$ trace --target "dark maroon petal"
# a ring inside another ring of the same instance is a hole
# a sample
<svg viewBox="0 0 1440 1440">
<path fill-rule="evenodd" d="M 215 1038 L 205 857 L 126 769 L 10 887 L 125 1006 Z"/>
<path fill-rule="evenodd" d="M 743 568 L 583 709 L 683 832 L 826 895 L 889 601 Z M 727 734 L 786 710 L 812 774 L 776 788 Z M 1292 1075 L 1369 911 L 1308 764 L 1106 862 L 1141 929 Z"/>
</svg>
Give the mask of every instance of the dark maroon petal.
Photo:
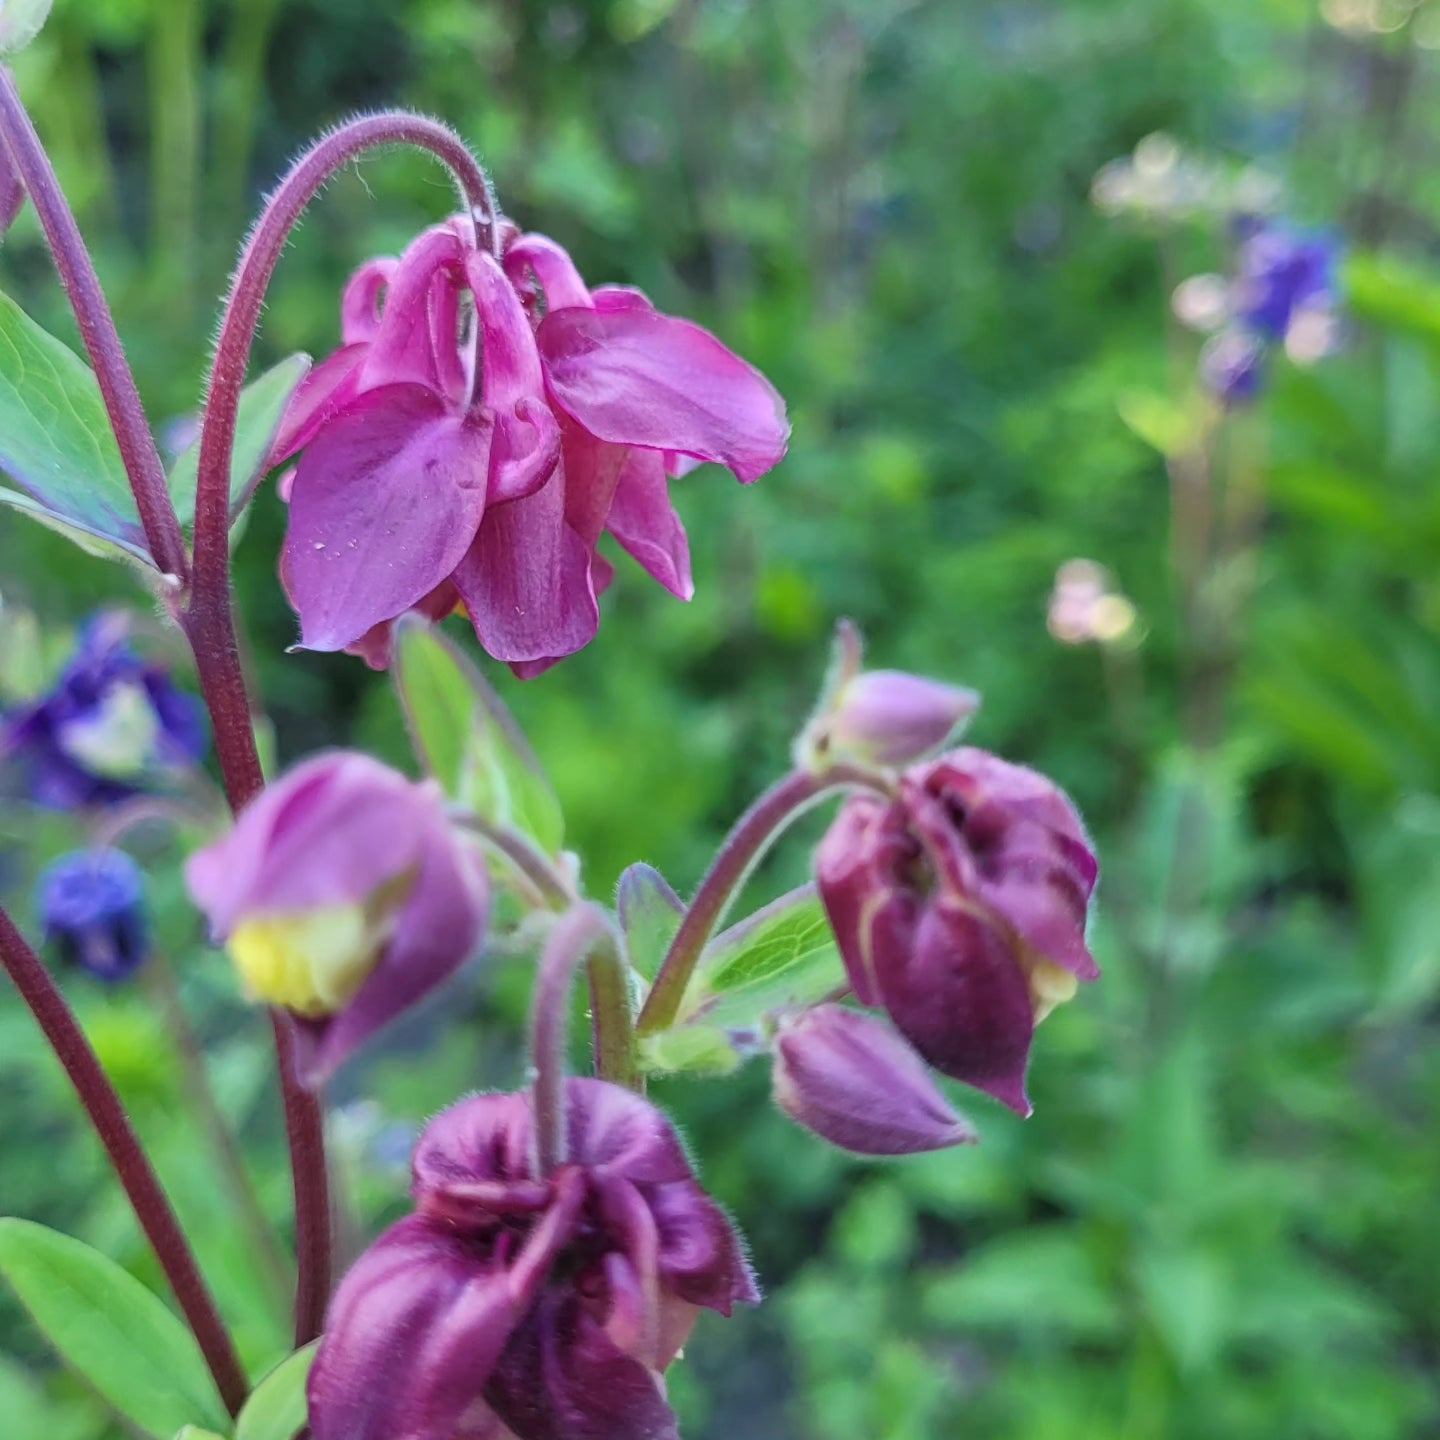
<svg viewBox="0 0 1440 1440">
<path fill-rule="evenodd" d="M 301 1053 L 301 1082 L 316 1089 L 363 1043 L 442 984 L 477 953 L 485 929 L 489 897 L 488 879 L 482 856 L 453 833 L 438 808 L 427 818 L 418 874 L 378 964 L 351 1000 L 336 1014 L 305 1028 L 315 1041 L 313 1053 Z M 369 829 L 363 838 L 376 844 L 375 832 Z"/>
<path fill-rule="evenodd" d="M 876 968 L 881 998 L 894 1023 L 925 1060 L 945 1074 L 987 1092 L 1024 1116 L 1031 1112 L 1023 1083 L 1034 1029 L 1033 1006 L 1026 977 L 1016 960 L 1014 935 L 954 900 L 936 898 L 922 908 L 910 952 L 879 951 Z"/>
<path fill-rule="evenodd" d="M 700 327 L 632 304 L 606 311 L 573 308 L 551 311 L 536 334 L 552 397 L 588 432 L 604 441 L 681 453 L 727 465 L 744 483 L 755 480 L 783 459 L 789 434 L 783 400 L 762 375 Z"/>
<path fill-rule="evenodd" d="M 852 990 L 863 1005 L 879 1004 L 874 978 L 874 930 L 884 911 L 883 928 L 888 943 L 907 950 L 914 909 L 907 894 L 891 884 L 879 864 L 890 807 L 876 795 L 856 794 L 844 803 L 816 851 L 815 871 L 817 886 L 843 958 Z"/>
<path fill-rule="evenodd" d="M 693 1180 L 693 1173 L 672 1125 L 660 1110 L 645 1099 L 609 1082 L 574 1076 L 567 1081 L 568 1148 L 571 1159 L 581 1165 L 622 1177 L 640 1185 Z"/>
<path fill-rule="evenodd" d="M 524 284 L 527 272 L 533 272 L 544 293 L 547 311 L 571 307 L 587 307 L 591 304 L 590 293 L 569 255 L 559 244 L 544 235 L 531 233 L 522 235 L 505 250 L 504 267 L 513 284 Z"/>
<path fill-rule="evenodd" d="M 308 1380 L 309 1418 L 312 1440 L 479 1440 L 494 1433 L 492 1417 L 485 1413 L 481 1394 L 513 1325 L 504 1271 L 473 1244 L 456 1241 L 420 1217 L 410 1217 L 394 1226 L 361 1257 L 342 1282 L 330 1306 L 323 1340 Z"/>
<path fill-rule="evenodd" d="M 187 883 L 218 937 L 225 937 L 246 915 L 304 912 L 318 907 L 360 903 L 386 883 L 418 865 L 439 812 L 435 798 L 396 771 L 361 753 L 336 751 L 313 757 L 267 787 L 243 810 L 230 834 L 192 856 L 186 867 Z"/>
<path fill-rule="evenodd" d="M 545 1295 L 529 1318 L 519 1327 L 492 1375 L 484 1395 L 495 1412 L 520 1440 L 678 1440 L 677 1424 L 655 1373 L 619 1349 L 577 1298 Z"/>
<path fill-rule="evenodd" d="M 490 448 L 490 430 L 472 418 L 451 414 L 437 395 L 417 385 L 393 385 L 369 392 L 323 429 L 302 455 L 293 488 L 284 560 L 290 587 L 301 617 L 303 647 L 330 652 L 354 643 L 375 625 L 403 614 L 443 582 L 463 559 L 483 515 Z"/>
<path fill-rule="evenodd" d="M 821 1005 L 783 1026 L 777 1041 L 773 1077 L 776 1102 L 793 1120 L 840 1148 L 860 1154 L 886 1156 L 932 1151 L 977 1140 L 974 1130 L 951 1108 L 913 1048 L 879 1020 L 836 1005 Z"/>
<path fill-rule="evenodd" d="M 598 631 L 599 611 L 591 577 L 592 550 L 564 519 L 566 474 L 562 464 L 540 491 L 527 497 L 489 508 L 474 543 L 456 566 L 453 577 L 481 644 L 494 657 L 511 663 L 563 657 L 587 645 Z"/>
<path fill-rule="evenodd" d="M 279 465 L 309 444 L 322 427 L 355 399 L 361 389 L 360 370 L 367 348 L 360 343 L 344 347 L 308 372 L 289 400 L 267 461 L 267 469 Z M 289 487 L 282 485 L 282 498 L 289 501 Z"/>
<path fill-rule="evenodd" d="M 669 498 L 669 485 L 663 456 L 655 451 L 632 447 L 628 451 L 605 525 L 625 550 L 656 580 L 681 600 L 690 600 L 694 593 L 687 534 Z"/>
<path fill-rule="evenodd" d="M 738 1233 L 724 1211 L 693 1181 L 677 1181 L 650 1187 L 644 1192 L 659 1231 L 659 1268 L 666 1290 L 694 1306 L 706 1307 L 728 1317 L 735 1303 L 759 1304 L 761 1296 Z"/>
<path fill-rule="evenodd" d="M 533 1129 L 529 1101 L 525 1094 L 487 1094 L 472 1096 L 448 1108 L 427 1125 L 413 1157 L 413 1193 L 419 1201 L 428 1193 L 452 1185 L 492 1180 L 511 1181 L 530 1180 Z"/>
</svg>

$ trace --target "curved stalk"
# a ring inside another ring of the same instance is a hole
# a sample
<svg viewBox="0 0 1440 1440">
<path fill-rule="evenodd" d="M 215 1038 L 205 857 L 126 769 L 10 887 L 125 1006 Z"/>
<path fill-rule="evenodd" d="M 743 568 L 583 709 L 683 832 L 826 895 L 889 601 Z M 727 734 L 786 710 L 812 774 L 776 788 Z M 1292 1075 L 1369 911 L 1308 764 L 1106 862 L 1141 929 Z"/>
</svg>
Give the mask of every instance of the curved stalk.
<svg viewBox="0 0 1440 1440">
<path fill-rule="evenodd" d="M 718 926 L 728 906 L 766 850 L 788 826 L 826 794 L 841 788 L 862 787 L 888 795 L 890 788 L 883 775 L 858 765 L 838 764 L 820 772 L 796 770 L 761 795 L 730 831 L 702 880 L 665 957 L 636 1024 L 637 1032 L 642 1036 L 665 1028 L 674 1022 L 688 984 L 708 940 Z"/>
<path fill-rule="evenodd" d="M 17 930 L 8 914 L 0 907 L 0 960 L 38 1023 L 71 1082 L 101 1142 L 201 1350 L 230 1415 L 238 1414 L 248 1392 L 246 1378 L 230 1337 L 162 1185 L 147 1158 L 120 1099 L 63 996 L 39 958 Z"/>
<path fill-rule="evenodd" d="M 183 534 L 167 487 L 165 470 L 146 419 L 134 378 L 92 261 L 50 161 L 20 97 L 10 67 L 0 66 L 0 134 L 39 216 L 93 367 L 137 506 L 148 547 L 159 570 L 183 583 L 189 573 Z"/>
</svg>

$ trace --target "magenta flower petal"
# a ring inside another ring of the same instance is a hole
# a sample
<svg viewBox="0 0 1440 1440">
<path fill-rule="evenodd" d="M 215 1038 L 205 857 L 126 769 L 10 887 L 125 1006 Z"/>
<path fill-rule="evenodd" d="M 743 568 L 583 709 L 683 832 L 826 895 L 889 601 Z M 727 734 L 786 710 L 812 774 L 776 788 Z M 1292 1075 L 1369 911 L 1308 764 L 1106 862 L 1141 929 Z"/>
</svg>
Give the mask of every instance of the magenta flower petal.
<svg viewBox="0 0 1440 1440">
<path fill-rule="evenodd" d="M 375 969 L 345 1007 L 322 1021 L 299 1021 L 297 1062 L 302 1083 L 313 1090 L 326 1082 L 345 1060 L 380 1030 L 439 987 L 476 954 L 483 935 L 488 911 L 489 886 L 483 860 L 477 853 L 456 844 L 437 808 L 428 819 L 418 871 L 411 894 L 394 922 L 393 934 Z"/>
<path fill-rule="evenodd" d="M 361 391 L 360 371 L 367 352 L 365 344 L 346 345 L 309 371 L 291 396 L 286 408 L 267 461 L 267 469 L 279 465 L 310 443 L 326 423 L 351 403 Z"/>
<path fill-rule="evenodd" d="M 667 1287 L 691 1306 L 706 1307 L 728 1317 L 736 1303 L 759 1304 L 761 1295 L 737 1233 L 724 1211 L 691 1181 L 658 1185 L 649 1193 L 649 1204 L 657 1222 L 659 1242 L 658 1267 Z"/>
<path fill-rule="evenodd" d="M 227 835 L 189 858 L 185 877 L 197 904 L 206 912 L 215 938 L 227 937 L 243 915 L 254 913 L 292 913 L 359 902 L 421 861 L 435 801 L 417 804 L 417 787 L 397 772 L 362 753 L 334 751 L 314 756 L 262 790 L 243 811 Z"/>
<path fill-rule="evenodd" d="M 690 600 L 694 594 L 688 538 L 669 496 L 669 486 L 663 455 L 655 451 L 632 447 L 628 452 L 605 524 L 621 545 L 653 578 L 682 600 Z"/>
<path fill-rule="evenodd" d="M 590 575 L 591 547 L 564 521 L 566 472 L 562 464 L 538 493 L 488 509 L 475 542 L 456 564 L 453 578 L 482 646 L 495 658 L 514 663 L 568 655 L 588 644 L 598 631 L 599 610 Z"/>
<path fill-rule="evenodd" d="M 743 483 L 755 480 L 784 458 L 789 432 L 783 400 L 763 376 L 701 327 L 633 305 L 608 311 L 568 308 L 549 312 L 536 336 L 553 399 L 584 428 L 601 440 L 685 454 L 727 465 Z"/>
<path fill-rule="evenodd" d="M 372 341 L 380 325 L 381 301 L 400 263 L 394 257 L 380 257 L 367 262 L 353 273 L 343 292 L 341 307 L 341 333 L 346 346 Z"/>
<path fill-rule="evenodd" d="M 533 272 L 544 292 L 547 310 L 575 307 L 588 307 L 591 303 L 590 293 L 569 255 L 558 243 L 541 234 L 523 234 L 505 251 L 504 264 L 507 275 L 516 287 L 523 289 L 527 279 L 527 271 Z"/>
<path fill-rule="evenodd" d="M 463 390 L 464 380 L 457 349 L 459 302 L 466 251 L 458 235 L 447 225 L 426 230 L 406 251 L 390 279 L 388 294 L 367 356 L 365 380 L 368 387 L 404 382 L 420 383 L 455 402 L 464 397 L 456 393 L 457 385 Z"/>
<path fill-rule="evenodd" d="M 550 478 L 560 458 L 560 430 L 544 399 L 544 379 L 533 332 L 517 295 L 496 260 L 486 252 L 475 252 L 469 257 L 468 271 L 482 334 L 483 371 L 480 398 L 495 414 L 495 439 L 491 454 L 488 499 L 492 505 L 533 494 Z"/>
<path fill-rule="evenodd" d="M 935 1085 L 923 1061 L 901 1037 L 878 1020 L 853 1010 L 829 1003 L 806 1012 L 782 1027 L 777 1042 L 773 1076 L 776 1104 L 795 1121 L 836 1146 L 855 1153 L 882 1156 L 927 1152 L 977 1140 L 974 1131 L 954 1110 Z"/>
<path fill-rule="evenodd" d="M 437 395 L 416 385 L 392 385 L 368 393 L 318 434 L 302 455 L 295 478 L 284 557 L 290 588 L 301 618 L 304 648 L 327 651 L 342 649 L 360 639 L 373 626 L 403 613 L 443 582 L 464 557 L 483 515 L 491 433 L 476 417 L 452 414 Z"/>
</svg>

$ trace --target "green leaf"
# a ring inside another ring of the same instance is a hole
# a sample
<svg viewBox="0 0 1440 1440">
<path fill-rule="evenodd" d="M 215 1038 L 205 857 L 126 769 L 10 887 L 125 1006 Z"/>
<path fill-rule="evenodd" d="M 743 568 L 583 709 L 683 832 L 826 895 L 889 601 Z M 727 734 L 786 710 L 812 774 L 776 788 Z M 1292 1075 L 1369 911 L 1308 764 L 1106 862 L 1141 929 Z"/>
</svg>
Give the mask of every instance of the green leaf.
<svg viewBox="0 0 1440 1440">
<path fill-rule="evenodd" d="M 233 525 L 266 473 L 266 461 L 289 399 L 311 368 L 310 356 L 297 352 L 275 365 L 244 388 L 240 398 L 231 467 L 230 508 Z M 199 436 L 193 445 L 177 459 L 167 481 L 182 527 L 193 525 L 198 474 Z"/>
<path fill-rule="evenodd" d="M 707 947 L 682 1007 L 681 1020 L 703 1018 L 706 1024 L 725 1029 L 754 1028 L 776 1011 L 816 1002 L 846 982 L 845 971 L 823 907 L 813 885 L 789 893 L 718 936 Z"/>
<path fill-rule="evenodd" d="M 176 1433 L 175 1440 L 225 1440 L 216 1432 L 188 1424 Z"/>
<path fill-rule="evenodd" d="M 639 1042 L 640 1063 L 648 1073 L 727 1074 L 733 1072 L 744 1058 L 731 1042 L 724 1030 L 704 1023 L 679 1025 L 641 1038 Z"/>
<path fill-rule="evenodd" d="M 306 1383 L 320 1341 L 316 1341 L 289 1356 L 267 1374 L 255 1388 L 236 1421 L 235 1440 L 291 1440 L 307 1419 Z"/>
<path fill-rule="evenodd" d="M 194 1337 L 158 1298 L 114 1262 L 79 1241 L 32 1222 L 9 1218 L 0 1220 L 0 1271 L 58 1351 L 114 1409 L 144 1432 L 164 1439 L 194 1421 L 221 1431 L 229 1426 L 224 1409 Z"/>
<path fill-rule="evenodd" d="M 683 919 L 685 906 L 659 871 L 645 863 L 635 863 L 626 869 L 619 882 L 617 908 L 620 925 L 625 939 L 626 954 L 631 968 L 648 982 L 653 982 Z"/>
<path fill-rule="evenodd" d="M 123 555 L 151 564 L 139 517 L 95 375 L 81 359 L 27 316 L 11 298 L 0 292 L 0 467 L 16 488 L 0 488 L 0 502 L 32 515 L 98 553 Z"/>
<path fill-rule="evenodd" d="M 496 825 L 517 830 L 534 840 L 548 855 L 558 853 L 563 839 L 563 817 L 558 801 L 540 765 L 508 711 L 471 661 L 420 616 L 404 616 L 396 626 L 394 668 L 400 699 L 417 757 L 450 797 Z"/>
<path fill-rule="evenodd" d="M 1117 402 L 1117 409 L 1121 419 L 1136 436 L 1163 455 L 1170 456 L 1184 453 L 1195 448 L 1204 434 L 1204 418 L 1194 407 L 1184 407 L 1161 395 L 1149 392 L 1131 391 L 1121 395 Z"/>
</svg>

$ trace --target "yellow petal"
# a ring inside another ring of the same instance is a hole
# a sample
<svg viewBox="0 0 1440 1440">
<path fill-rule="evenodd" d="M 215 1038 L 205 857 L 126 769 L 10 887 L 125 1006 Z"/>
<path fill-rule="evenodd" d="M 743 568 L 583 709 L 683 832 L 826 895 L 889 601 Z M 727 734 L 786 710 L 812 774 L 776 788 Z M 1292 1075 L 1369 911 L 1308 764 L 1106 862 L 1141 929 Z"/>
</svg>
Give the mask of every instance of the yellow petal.
<svg viewBox="0 0 1440 1440">
<path fill-rule="evenodd" d="M 1027 978 L 1037 1026 L 1057 1006 L 1070 1000 L 1075 996 L 1078 988 L 1078 981 L 1075 975 L 1043 958 L 1035 957 L 1028 968 Z"/>
<path fill-rule="evenodd" d="M 248 920 L 235 928 L 227 947 L 252 999 L 288 1009 L 306 1018 L 320 1018 L 341 1009 L 356 993 L 377 964 L 385 933 L 370 920 L 361 906 L 334 906 L 299 914 L 272 916 Z"/>
</svg>

